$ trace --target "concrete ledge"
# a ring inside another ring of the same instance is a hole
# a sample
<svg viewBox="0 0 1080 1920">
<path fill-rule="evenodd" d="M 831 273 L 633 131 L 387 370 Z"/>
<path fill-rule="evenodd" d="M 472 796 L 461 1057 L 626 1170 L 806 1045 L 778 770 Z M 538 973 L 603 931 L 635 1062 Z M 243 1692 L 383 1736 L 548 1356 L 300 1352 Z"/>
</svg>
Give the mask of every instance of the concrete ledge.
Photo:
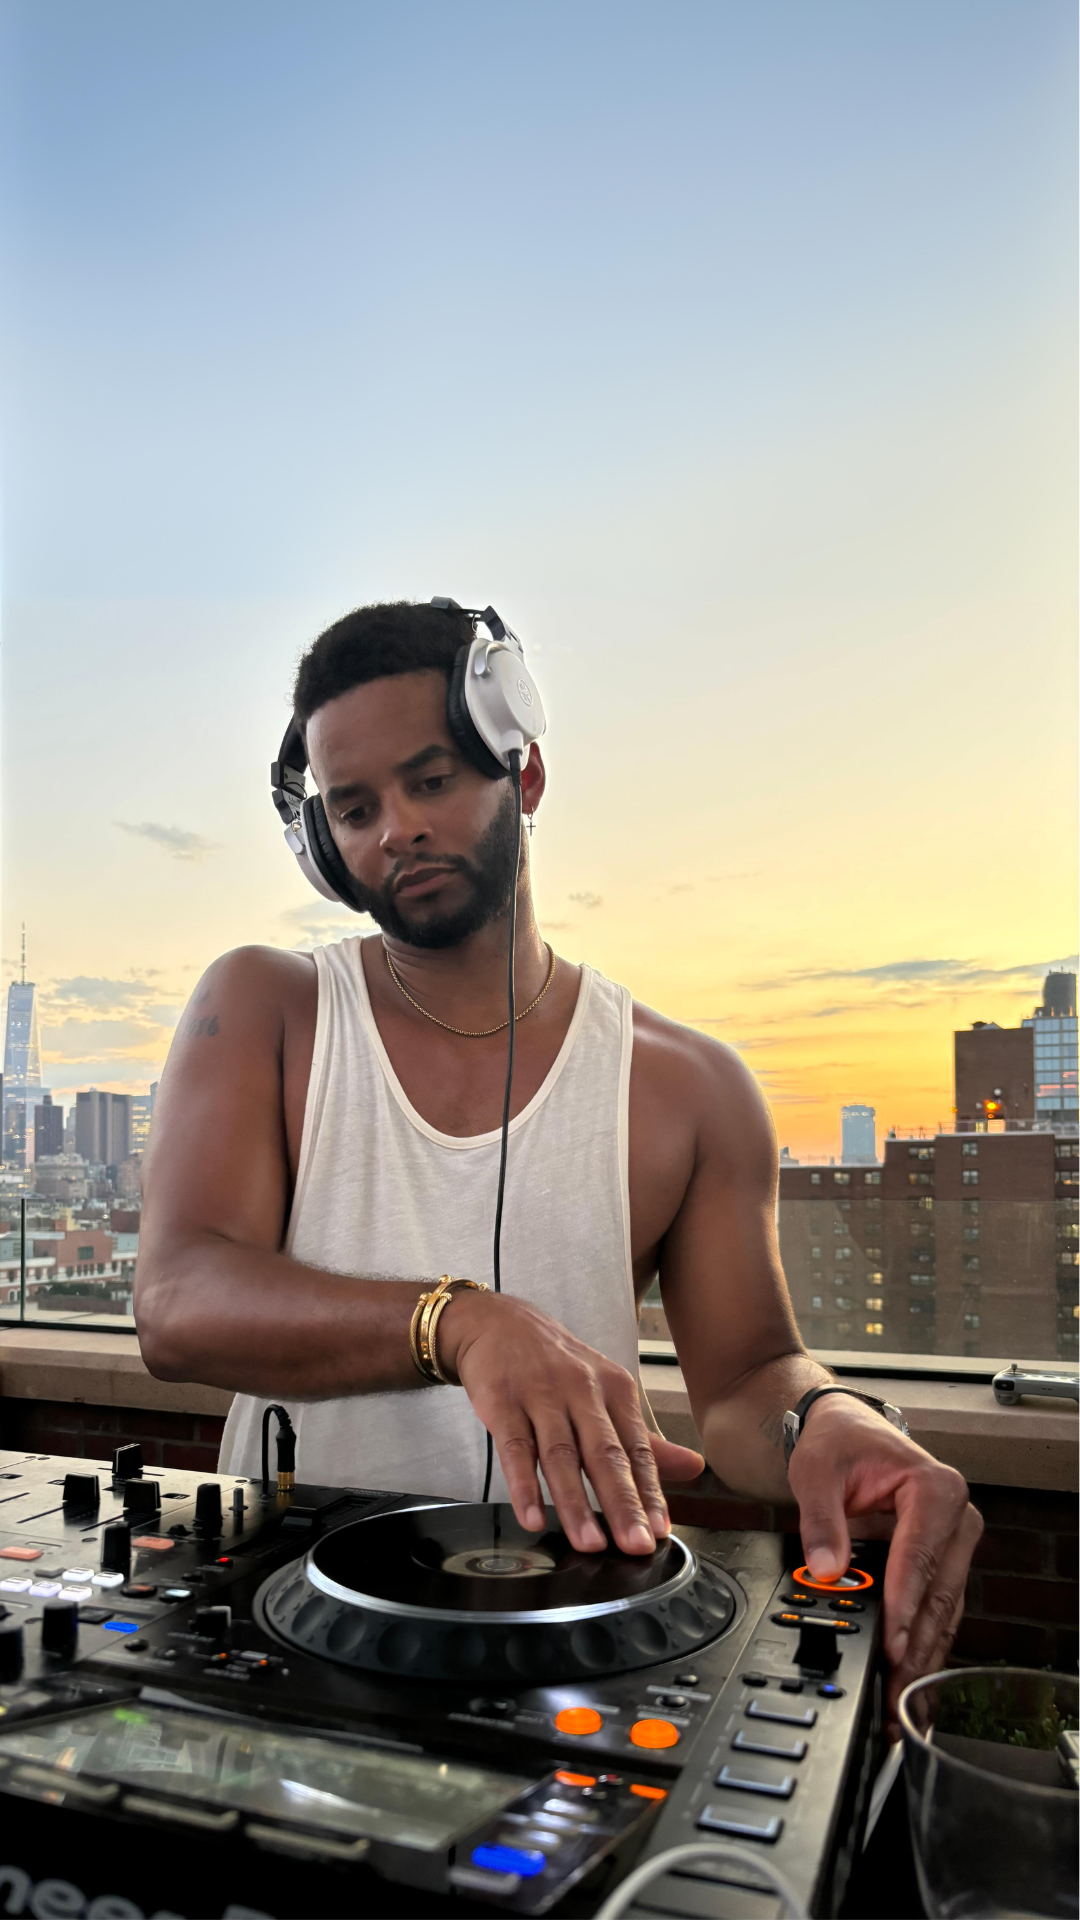
<svg viewBox="0 0 1080 1920">
<path fill-rule="evenodd" d="M 151 1377 L 142 1359 L 137 1335 L 68 1331 L 43 1334 L 33 1328 L 12 1328 L 0 1332 L 0 1392 L 4 1397 L 225 1416 L 232 1402 L 233 1394 L 214 1387 L 190 1383 L 164 1382 Z"/>
<path fill-rule="evenodd" d="M 998 1407 L 989 1384 L 947 1381 L 929 1377 L 909 1380 L 861 1375 L 852 1384 L 901 1406 L 915 1439 L 938 1459 L 956 1467 L 970 1483 L 1074 1492 L 1079 1488 L 1076 1406 L 1062 1401 L 1027 1401 L 1017 1407 Z M 30 1327 L 0 1330 L 0 1393 L 9 1398 L 222 1416 L 227 1414 L 233 1395 L 221 1389 L 193 1383 L 161 1382 L 150 1376 L 142 1360 L 137 1335 L 68 1330 L 44 1333 Z M 643 1363 L 642 1380 L 662 1432 L 678 1443 L 701 1447 L 679 1367 Z"/>
<path fill-rule="evenodd" d="M 989 1384 L 945 1381 L 929 1377 L 912 1380 L 861 1375 L 850 1384 L 902 1408 L 913 1439 L 942 1462 L 954 1466 L 970 1483 L 1074 1492 L 1079 1488 L 1077 1403 L 1029 1399 L 1014 1407 L 999 1407 Z M 641 1369 L 642 1381 L 661 1429 L 668 1438 L 683 1445 L 701 1448 L 680 1369 L 670 1365 L 645 1365 Z"/>
</svg>

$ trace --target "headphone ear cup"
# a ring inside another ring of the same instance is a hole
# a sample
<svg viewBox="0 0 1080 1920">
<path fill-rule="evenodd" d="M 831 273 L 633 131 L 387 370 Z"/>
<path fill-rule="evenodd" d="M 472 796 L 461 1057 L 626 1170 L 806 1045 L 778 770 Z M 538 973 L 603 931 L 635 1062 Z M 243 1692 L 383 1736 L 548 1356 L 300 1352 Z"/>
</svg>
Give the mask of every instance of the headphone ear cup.
<svg viewBox="0 0 1080 1920">
<path fill-rule="evenodd" d="M 449 685 L 447 703 L 447 725 L 452 738 L 466 759 L 480 772 L 490 779 L 505 778 L 507 770 L 482 740 L 468 710 L 465 694 L 465 679 L 472 646 L 467 644 L 459 648 Z"/>
<path fill-rule="evenodd" d="M 303 814 L 309 858 L 323 879 L 342 903 L 356 911 L 365 911 L 357 904 L 353 878 L 344 863 L 331 833 L 320 794 L 316 793 L 304 799 Z"/>
</svg>

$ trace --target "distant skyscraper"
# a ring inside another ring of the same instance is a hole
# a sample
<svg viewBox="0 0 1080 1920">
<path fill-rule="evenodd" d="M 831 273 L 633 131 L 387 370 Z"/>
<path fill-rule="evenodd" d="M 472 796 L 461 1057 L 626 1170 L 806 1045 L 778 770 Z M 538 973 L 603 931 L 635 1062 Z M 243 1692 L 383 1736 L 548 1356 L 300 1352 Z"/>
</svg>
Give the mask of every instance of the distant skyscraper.
<svg viewBox="0 0 1080 1920">
<path fill-rule="evenodd" d="M 842 1131 L 841 1154 L 842 1164 L 875 1164 L 877 1160 L 875 1126 L 876 1110 L 868 1105 L 850 1104 L 841 1108 L 841 1127 Z"/>
<path fill-rule="evenodd" d="M 1032 1032 L 1034 1048 L 1035 1118 L 1053 1124 L 1076 1122 L 1078 1113 L 1078 1041 L 1075 973 L 1051 972 L 1045 978 L 1042 1005 L 1022 1026 Z"/>
<path fill-rule="evenodd" d="M 35 984 L 26 980 L 26 948 L 23 929 L 20 980 L 9 985 L 5 1040 L 2 1121 L 4 1161 L 21 1166 L 27 1163 L 28 1117 L 42 1101 L 40 1042 Z M 31 1118 L 29 1125 L 32 1158 L 33 1122 Z"/>
<path fill-rule="evenodd" d="M 64 1116 L 62 1106 L 52 1104 L 51 1094 L 45 1093 L 41 1104 L 34 1113 L 34 1159 L 36 1164 L 44 1156 L 55 1156 L 63 1153 Z"/>
<path fill-rule="evenodd" d="M 90 1164 L 118 1166 L 131 1153 L 132 1119 L 132 1096 L 114 1094 L 93 1088 L 76 1093 L 76 1120 L 75 1151 Z"/>
</svg>

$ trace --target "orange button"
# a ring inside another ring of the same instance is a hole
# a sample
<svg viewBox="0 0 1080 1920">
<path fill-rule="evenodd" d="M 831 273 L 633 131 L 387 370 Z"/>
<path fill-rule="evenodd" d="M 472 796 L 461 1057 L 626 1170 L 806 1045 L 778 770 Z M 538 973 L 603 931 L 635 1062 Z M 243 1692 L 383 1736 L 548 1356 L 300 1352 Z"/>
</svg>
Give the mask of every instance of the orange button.
<svg viewBox="0 0 1080 1920">
<path fill-rule="evenodd" d="M 596 1777 L 564 1770 L 560 1770 L 555 1773 L 555 1780 L 564 1785 L 582 1787 L 592 1787 L 596 1785 Z"/>
<path fill-rule="evenodd" d="M 602 1716 L 595 1709 L 583 1708 L 569 1708 L 558 1711 L 554 1722 L 556 1729 L 562 1733 L 577 1736 L 588 1736 L 602 1729 Z"/>
<path fill-rule="evenodd" d="M 25 1562 L 35 1561 L 43 1556 L 43 1550 L 31 1547 L 19 1546 L 9 1546 L 0 1549 L 0 1559 L 7 1559 Z"/>
<path fill-rule="evenodd" d="M 810 1573 L 807 1567 L 804 1565 L 794 1570 L 791 1579 L 800 1586 L 814 1591 L 833 1595 L 844 1592 L 861 1592 L 873 1586 L 873 1578 L 862 1569 L 851 1567 L 837 1580 L 828 1582 L 816 1580 Z"/>
<path fill-rule="evenodd" d="M 176 1544 L 175 1540 L 164 1536 L 143 1535 L 132 1538 L 131 1545 L 136 1548 L 161 1553 L 172 1551 Z"/>
<path fill-rule="evenodd" d="M 667 1791 L 654 1786 L 641 1783 L 631 1783 L 630 1790 L 632 1794 L 646 1799 L 658 1801 L 667 1797 Z"/>
<path fill-rule="evenodd" d="M 676 1745 L 680 1736 L 677 1728 L 668 1720 L 648 1718 L 637 1721 L 630 1729 L 630 1741 L 638 1747 L 652 1749 L 664 1749 Z"/>
</svg>

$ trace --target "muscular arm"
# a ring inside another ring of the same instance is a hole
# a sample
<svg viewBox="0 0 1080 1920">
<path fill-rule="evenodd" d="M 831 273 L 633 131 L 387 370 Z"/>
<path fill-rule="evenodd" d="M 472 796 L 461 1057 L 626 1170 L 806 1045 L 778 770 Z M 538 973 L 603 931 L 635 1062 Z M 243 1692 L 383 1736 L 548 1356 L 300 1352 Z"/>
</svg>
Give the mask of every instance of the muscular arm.
<svg viewBox="0 0 1080 1920">
<path fill-rule="evenodd" d="M 758 1087 L 736 1056 L 714 1043 L 686 1033 L 668 1043 L 679 1052 L 668 1062 L 697 1116 L 694 1164 L 683 1202 L 660 1247 L 659 1271 L 663 1303 L 709 1464 L 727 1484 L 766 1500 L 790 1499 L 782 1442 L 782 1413 L 814 1385 L 826 1383 L 830 1375 L 806 1354 L 796 1327 L 782 1271 L 775 1223 L 777 1167 L 773 1129 Z"/>
<path fill-rule="evenodd" d="M 698 1118 L 694 1165 L 681 1207 L 661 1246 L 660 1287 L 708 1461 L 727 1483 L 762 1497 L 797 1499 L 805 1560 L 818 1578 L 833 1580 L 848 1566 L 851 1533 L 892 1533 L 884 1590 L 885 1645 L 893 1666 L 888 1693 L 890 1717 L 906 1683 L 945 1664 L 963 1609 L 966 1574 L 983 1526 L 959 1473 L 937 1461 L 866 1406 L 846 1395 L 827 1395 L 812 1405 L 786 1473 L 783 1460 L 782 1415 L 808 1388 L 829 1378 L 802 1350 L 784 1283 L 775 1233 L 776 1150 L 765 1104 L 750 1077 L 732 1056 L 693 1035 L 686 1038 L 692 1052 L 682 1071 L 683 1090 Z"/>
<path fill-rule="evenodd" d="M 339 1276 L 303 1265 L 281 1251 L 291 1185 L 284 1091 L 287 1033 L 314 1029 L 314 964 L 305 957 L 249 948 L 226 956 L 209 968 L 180 1024 L 161 1083 L 147 1165 L 134 1307 L 143 1355 L 150 1370 L 160 1378 L 197 1381 L 261 1395 L 308 1399 L 423 1385 L 409 1358 L 408 1329 L 418 1285 Z"/>
</svg>

